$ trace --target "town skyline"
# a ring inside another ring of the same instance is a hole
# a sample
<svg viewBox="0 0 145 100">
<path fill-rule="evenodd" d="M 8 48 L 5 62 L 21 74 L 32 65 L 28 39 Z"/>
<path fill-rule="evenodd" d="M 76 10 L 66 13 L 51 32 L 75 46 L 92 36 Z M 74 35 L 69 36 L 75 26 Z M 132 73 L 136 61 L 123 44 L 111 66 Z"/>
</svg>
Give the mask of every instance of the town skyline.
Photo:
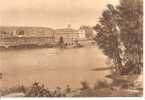
<svg viewBox="0 0 145 100">
<path fill-rule="evenodd" d="M 91 2 L 88 0 L 64 0 L 58 0 L 48 1 L 36 0 L 32 2 L 33 1 L 27 0 L 16 0 L 12 1 L 6 0 L 4 1 L 0 1 L 0 7 L 1 5 L 0 14 L 0 26 L 34 26 L 38 27 L 42 26 L 43 27 L 58 28 L 62 28 L 67 27 L 68 24 L 71 24 L 71 27 L 77 29 L 75 28 L 79 28 L 82 25 L 87 25 L 94 26 L 101 15 L 102 11 L 105 9 L 107 4 L 110 3 L 114 5 L 118 4 L 118 0 L 100 0 L 102 1 L 91 0 Z"/>
</svg>

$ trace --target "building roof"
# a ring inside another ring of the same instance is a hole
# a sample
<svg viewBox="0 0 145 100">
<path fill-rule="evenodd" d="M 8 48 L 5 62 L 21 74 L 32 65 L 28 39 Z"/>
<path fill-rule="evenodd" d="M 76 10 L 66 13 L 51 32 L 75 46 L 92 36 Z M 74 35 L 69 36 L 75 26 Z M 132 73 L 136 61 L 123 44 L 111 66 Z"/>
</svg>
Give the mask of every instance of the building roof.
<svg viewBox="0 0 145 100">
<path fill-rule="evenodd" d="M 78 33 L 78 30 L 77 30 L 70 28 L 64 28 L 60 29 L 56 29 L 55 32 L 58 33 Z"/>
</svg>

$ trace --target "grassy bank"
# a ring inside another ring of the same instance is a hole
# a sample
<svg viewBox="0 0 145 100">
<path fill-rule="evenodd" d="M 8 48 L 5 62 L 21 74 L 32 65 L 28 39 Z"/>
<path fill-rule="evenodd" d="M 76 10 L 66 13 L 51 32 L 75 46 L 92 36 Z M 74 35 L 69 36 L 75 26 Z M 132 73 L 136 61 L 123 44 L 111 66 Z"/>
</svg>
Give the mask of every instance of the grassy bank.
<svg viewBox="0 0 145 100">
<path fill-rule="evenodd" d="M 59 87 L 59 86 L 54 89 L 50 89 L 45 86 L 42 84 L 38 82 L 34 82 L 31 86 L 27 87 L 26 87 L 23 85 L 14 87 L 7 89 L 1 89 L 1 96 L 8 97 L 41 97 L 109 97 L 113 96 L 118 97 L 122 96 L 124 97 L 129 96 L 133 97 L 135 96 L 139 96 L 139 97 L 143 95 L 143 89 L 132 88 L 134 87 L 128 84 L 130 83 L 125 84 L 121 86 L 115 86 L 114 83 L 109 83 L 105 80 L 101 81 L 97 81 L 91 88 L 90 85 L 85 81 L 81 82 L 81 87 L 77 89 L 73 89 L 68 85 L 64 88 Z M 126 85 L 128 86 L 125 86 Z"/>
</svg>

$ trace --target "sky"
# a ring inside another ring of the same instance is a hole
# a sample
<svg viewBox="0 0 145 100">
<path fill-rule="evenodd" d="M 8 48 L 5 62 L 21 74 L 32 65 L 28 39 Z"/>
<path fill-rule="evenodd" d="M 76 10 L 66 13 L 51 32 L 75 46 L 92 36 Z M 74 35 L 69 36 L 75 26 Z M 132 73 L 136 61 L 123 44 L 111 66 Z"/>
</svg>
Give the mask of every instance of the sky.
<svg viewBox="0 0 145 100">
<path fill-rule="evenodd" d="M 3 25 L 6 26 L 37 26 L 55 28 L 62 28 L 67 27 L 68 24 L 71 24 L 71 27 L 74 28 L 78 28 L 82 25 L 87 25 L 94 26 L 97 22 L 102 12 L 106 7 L 106 5 L 110 3 L 110 4 L 117 5 L 119 0 L 0 0 L 0 25 L 3 26 Z"/>
</svg>

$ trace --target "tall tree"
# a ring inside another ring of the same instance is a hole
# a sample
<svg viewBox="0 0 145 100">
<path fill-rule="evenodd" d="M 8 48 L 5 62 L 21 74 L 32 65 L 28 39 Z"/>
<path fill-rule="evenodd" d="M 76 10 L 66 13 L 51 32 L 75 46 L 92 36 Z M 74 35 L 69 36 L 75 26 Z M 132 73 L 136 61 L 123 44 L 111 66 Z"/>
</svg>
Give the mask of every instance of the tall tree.
<svg viewBox="0 0 145 100">
<path fill-rule="evenodd" d="M 122 41 L 125 48 L 124 52 L 124 56 L 125 66 L 127 69 L 128 70 L 133 70 L 139 73 L 141 68 L 143 65 L 143 32 L 143 0 L 121 0 L 120 3 L 121 4 L 117 6 L 118 13 L 120 18 L 119 17 L 118 22 L 117 20 L 121 32 L 120 37 L 121 41 Z"/>
<path fill-rule="evenodd" d="M 143 52 L 143 1 L 141 0 L 120 0 L 120 4 L 119 5 L 115 7 L 112 5 L 107 5 L 107 9 L 103 12 L 102 16 L 100 19 L 99 24 L 98 24 L 93 28 L 96 30 L 97 34 L 96 40 L 98 44 L 98 45 L 109 58 L 113 60 L 113 62 L 118 69 L 120 73 L 124 73 L 123 72 L 126 68 L 125 73 L 129 73 L 131 71 L 136 70 L 142 66 Z"/>
<path fill-rule="evenodd" d="M 97 32 L 96 40 L 99 47 L 103 50 L 104 54 L 108 56 L 109 58 L 113 60 L 113 62 L 118 70 L 116 71 L 120 71 L 120 70 L 122 66 L 121 50 L 120 45 L 119 34 L 119 30 L 117 30 L 116 24 L 116 20 L 115 20 L 117 13 L 116 15 L 117 11 L 116 13 L 114 6 L 109 4 L 107 7 L 107 8 L 103 13 L 101 18 L 100 19 L 99 24 L 97 24 L 94 28 Z"/>
</svg>

